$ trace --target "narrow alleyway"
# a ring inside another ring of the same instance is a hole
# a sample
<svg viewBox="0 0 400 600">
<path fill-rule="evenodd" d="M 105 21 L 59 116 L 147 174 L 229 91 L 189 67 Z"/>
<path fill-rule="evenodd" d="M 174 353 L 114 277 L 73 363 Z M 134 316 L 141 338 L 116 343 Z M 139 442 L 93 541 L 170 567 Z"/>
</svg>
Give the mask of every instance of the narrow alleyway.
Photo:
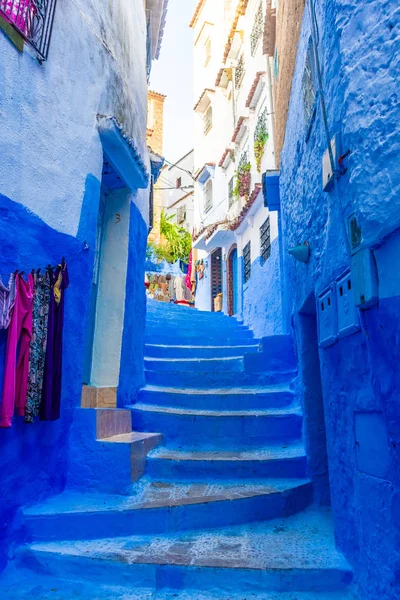
<svg viewBox="0 0 400 600">
<path fill-rule="evenodd" d="M 217 313 L 204 313 L 182 307 L 149 301 L 146 330 L 146 384 L 137 403 L 130 407 L 134 432 L 162 433 L 162 443 L 148 454 L 145 477 L 133 485 L 130 496 L 89 493 L 66 492 L 24 511 L 24 522 L 29 532 L 30 543 L 18 551 L 18 584 L 11 569 L 5 589 L 7 600 L 27 597 L 58 600 L 73 598 L 131 600 L 142 598 L 217 598 L 279 600 L 344 600 L 350 597 L 351 569 L 335 548 L 329 510 L 312 506 L 312 484 L 306 477 L 306 458 L 301 442 L 302 416 L 291 384 L 296 375 L 292 356 L 278 357 L 274 371 L 254 375 L 246 371 L 244 364 L 250 365 L 259 345 L 250 331 L 235 320 Z M 113 418 L 119 409 L 97 409 L 98 414 L 109 414 L 108 442 L 132 445 L 132 475 L 140 458 L 134 449 L 137 433 L 116 432 Z"/>
</svg>

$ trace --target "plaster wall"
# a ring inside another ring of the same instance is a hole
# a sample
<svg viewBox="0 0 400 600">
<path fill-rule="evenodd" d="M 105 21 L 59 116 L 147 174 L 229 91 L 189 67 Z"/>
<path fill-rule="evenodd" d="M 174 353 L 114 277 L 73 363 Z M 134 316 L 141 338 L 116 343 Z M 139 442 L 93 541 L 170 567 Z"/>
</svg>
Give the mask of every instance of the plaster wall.
<svg viewBox="0 0 400 600">
<path fill-rule="evenodd" d="M 307 4 L 304 14 L 281 160 L 281 184 L 284 273 L 287 293 L 286 325 L 295 324 L 294 334 L 296 338 L 296 316 L 308 298 L 319 294 L 350 265 L 342 223 L 354 212 L 362 231 L 363 245 L 374 248 L 378 267 L 380 297 L 379 305 L 363 312 L 368 337 L 361 331 L 340 340 L 331 346 L 319 350 L 331 493 L 337 543 L 354 565 L 361 598 L 392 600 L 399 597 L 398 565 L 399 561 L 399 479 L 398 468 L 399 426 L 398 393 L 400 386 L 398 373 L 399 349 L 399 284 L 395 266 L 399 259 L 399 200 L 400 178 L 396 159 L 399 149 L 397 86 L 398 57 L 395 51 L 400 37 L 396 16 L 398 8 L 395 2 L 387 1 L 378 3 L 332 0 L 316 6 L 319 37 L 318 49 L 322 67 L 322 79 L 330 132 L 341 131 L 343 152 L 350 151 L 344 166 L 347 170 L 329 193 L 322 191 L 322 157 L 327 145 L 319 102 L 311 129 L 307 127 L 303 105 L 302 79 L 311 30 Z M 287 249 L 305 241 L 310 243 L 311 257 L 307 264 L 297 262 L 287 254 Z"/>
<path fill-rule="evenodd" d="M 193 188 L 194 182 L 193 178 L 194 168 L 194 150 L 191 151 L 174 164 L 163 170 L 160 183 L 164 187 L 171 187 L 176 186 L 175 189 L 168 189 L 163 191 L 163 206 L 169 215 L 173 216 L 173 221 L 177 222 L 177 214 L 180 207 L 185 207 L 186 217 L 180 225 L 184 227 L 188 232 L 192 234 L 194 225 L 194 205 Z M 180 180 L 180 186 L 178 185 Z"/>
</svg>

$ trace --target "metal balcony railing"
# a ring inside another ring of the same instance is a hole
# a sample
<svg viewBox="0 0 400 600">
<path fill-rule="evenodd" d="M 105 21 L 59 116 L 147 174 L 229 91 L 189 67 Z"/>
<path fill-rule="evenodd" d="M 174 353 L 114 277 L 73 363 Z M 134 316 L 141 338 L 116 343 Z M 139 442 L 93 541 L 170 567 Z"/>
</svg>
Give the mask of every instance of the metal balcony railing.
<svg viewBox="0 0 400 600">
<path fill-rule="evenodd" d="M 0 0 L 0 16 L 13 27 L 36 52 L 39 60 L 43 61 L 47 59 L 53 24 L 56 5 L 56 0 Z"/>
</svg>

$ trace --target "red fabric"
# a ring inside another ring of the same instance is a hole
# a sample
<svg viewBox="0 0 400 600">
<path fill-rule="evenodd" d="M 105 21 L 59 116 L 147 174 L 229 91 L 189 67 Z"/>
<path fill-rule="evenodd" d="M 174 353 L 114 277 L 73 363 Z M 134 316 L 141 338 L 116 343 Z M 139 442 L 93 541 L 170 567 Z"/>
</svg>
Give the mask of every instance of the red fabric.
<svg viewBox="0 0 400 600">
<path fill-rule="evenodd" d="M 186 286 L 191 292 L 192 290 L 191 277 L 193 266 L 193 250 L 191 250 L 189 259 L 188 270 L 185 281 Z"/>
</svg>

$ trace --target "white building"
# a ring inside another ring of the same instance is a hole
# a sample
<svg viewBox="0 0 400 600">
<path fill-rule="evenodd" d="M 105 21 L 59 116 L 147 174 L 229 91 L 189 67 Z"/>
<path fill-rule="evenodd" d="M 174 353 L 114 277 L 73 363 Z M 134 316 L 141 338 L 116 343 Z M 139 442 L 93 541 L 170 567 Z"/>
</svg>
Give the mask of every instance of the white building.
<svg viewBox="0 0 400 600">
<path fill-rule="evenodd" d="M 216 295 L 223 293 L 223 310 L 231 315 L 235 314 L 253 327 L 258 335 L 266 334 L 264 324 L 265 306 L 255 306 L 253 299 L 259 301 L 260 287 L 280 286 L 280 271 L 278 241 L 278 215 L 264 207 L 262 188 L 262 173 L 275 170 L 272 80 L 270 59 L 263 52 L 268 29 L 267 13 L 270 19 L 275 17 L 269 0 L 201 0 L 190 25 L 194 31 L 195 129 L 194 168 L 195 172 L 195 226 L 194 247 L 205 263 L 205 277 L 198 282 L 196 304 L 200 309 L 213 310 Z"/>
<path fill-rule="evenodd" d="M 192 149 L 172 165 L 165 166 L 160 176 L 159 185 L 163 190 L 162 203 L 164 210 L 173 217 L 173 221 L 185 228 L 188 232 L 192 234 L 194 226 L 194 179 L 193 175 L 194 169 L 194 150 Z"/>
</svg>

